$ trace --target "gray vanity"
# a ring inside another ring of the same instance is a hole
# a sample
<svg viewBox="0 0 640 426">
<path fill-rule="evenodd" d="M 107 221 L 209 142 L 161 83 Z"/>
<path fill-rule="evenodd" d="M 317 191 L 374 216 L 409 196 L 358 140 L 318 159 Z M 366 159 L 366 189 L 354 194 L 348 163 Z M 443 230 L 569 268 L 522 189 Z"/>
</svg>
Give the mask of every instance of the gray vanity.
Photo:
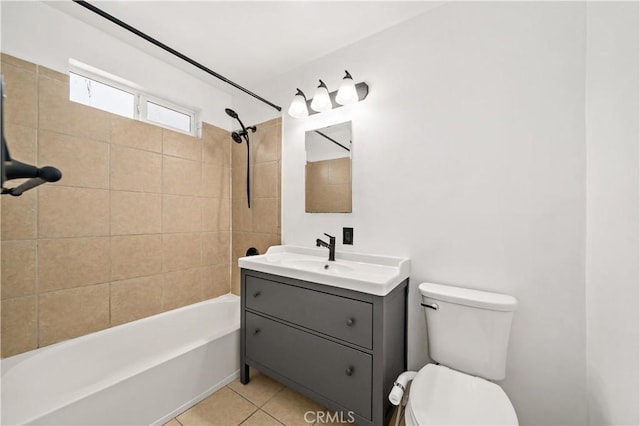
<svg viewBox="0 0 640 426">
<path fill-rule="evenodd" d="M 264 255 L 240 259 L 241 273 L 241 381 L 245 384 L 250 381 L 249 370 L 250 366 L 305 395 L 331 410 L 344 413 L 342 418 L 363 425 L 387 425 L 393 410 L 387 397 L 397 376 L 406 370 L 406 309 L 409 260 L 383 257 L 367 256 L 368 263 L 362 262 L 362 255 L 337 254 L 337 262 L 326 261 L 326 251 L 277 245 Z"/>
</svg>

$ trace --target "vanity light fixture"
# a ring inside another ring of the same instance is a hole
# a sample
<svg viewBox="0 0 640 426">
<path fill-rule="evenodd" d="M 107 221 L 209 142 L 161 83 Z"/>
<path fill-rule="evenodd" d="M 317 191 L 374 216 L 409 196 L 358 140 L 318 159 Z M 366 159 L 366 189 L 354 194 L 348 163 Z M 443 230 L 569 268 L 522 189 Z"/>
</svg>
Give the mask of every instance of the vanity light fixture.
<svg viewBox="0 0 640 426">
<path fill-rule="evenodd" d="M 319 80 L 319 84 L 316 90 L 310 106 L 314 111 L 320 112 L 324 112 L 328 111 L 332 109 L 332 103 L 330 97 L 329 92 L 325 83 L 321 80 Z"/>
<path fill-rule="evenodd" d="M 346 75 L 344 76 L 335 98 L 335 100 L 338 104 L 345 105 L 349 105 L 358 102 L 358 95 L 355 84 L 352 77 L 349 72 L 345 70 Z"/>
<path fill-rule="evenodd" d="M 288 110 L 289 115 L 295 118 L 303 118 L 308 116 L 309 114 L 306 97 L 303 92 L 299 89 L 297 89 L 297 93 L 294 97 Z"/>
<path fill-rule="evenodd" d="M 345 105 L 353 104 L 366 98 L 369 90 L 367 84 L 363 82 L 355 84 L 351 74 L 345 69 L 345 75 L 342 80 L 339 90 L 329 93 L 327 86 L 321 79 L 320 83 L 315 92 L 313 99 L 307 100 L 303 92 L 298 88 L 288 110 L 289 115 L 295 118 L 303 118 L 309 115 L 327 111 Z"/>
</svg>

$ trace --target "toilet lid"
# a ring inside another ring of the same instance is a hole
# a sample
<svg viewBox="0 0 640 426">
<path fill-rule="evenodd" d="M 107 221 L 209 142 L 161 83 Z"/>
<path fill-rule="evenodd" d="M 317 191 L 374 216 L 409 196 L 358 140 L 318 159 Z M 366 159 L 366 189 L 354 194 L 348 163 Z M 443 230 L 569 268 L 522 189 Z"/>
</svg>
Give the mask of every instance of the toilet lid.
<svg viewBox="0 0 640 426">
<path fill-rule="evenodd" d="M 412 382 L 409 397 L 409 402 L 413 416 L 419 425 L 518 425 L 518 420 L 515 411 L 509 399 L 500 386 L 487 380 L 455 371 L 441 365 L 429 364 L 420 370 Z"/>
</svg>

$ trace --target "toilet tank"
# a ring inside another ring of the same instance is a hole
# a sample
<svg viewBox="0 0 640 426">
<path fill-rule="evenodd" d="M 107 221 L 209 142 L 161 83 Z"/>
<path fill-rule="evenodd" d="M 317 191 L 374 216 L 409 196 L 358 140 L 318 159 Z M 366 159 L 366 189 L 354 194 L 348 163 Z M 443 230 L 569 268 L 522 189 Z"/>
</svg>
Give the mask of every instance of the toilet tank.
<svg viewBox="0 0 640 426">
<path fill-rule="evenodd" d="M 506 357 L 512 318 L 518 302 L 513 296 L 431 283 L 422 283 L 419 287 L 423 304 L 432 307 L 424 307 L 427 325 L 429 355 L 434 361 L 456 370 L 472 375 L 492 380 L 500 380 L 505 379 Z"/>
</svg>

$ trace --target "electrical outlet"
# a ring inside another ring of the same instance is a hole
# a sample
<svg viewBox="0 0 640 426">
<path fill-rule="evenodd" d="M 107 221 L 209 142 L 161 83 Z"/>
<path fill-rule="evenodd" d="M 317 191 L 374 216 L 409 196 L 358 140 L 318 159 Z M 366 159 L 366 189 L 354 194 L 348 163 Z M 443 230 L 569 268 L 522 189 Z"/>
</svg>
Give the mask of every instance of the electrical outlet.
<svg viewBox="0 0 640 426">
<path fill-rule="evenodd" d="M 343 244 L 346 245 L 353 245 L 354 232 L 353 228 L 349 227 L 343 227 Z"/>
</svg>

